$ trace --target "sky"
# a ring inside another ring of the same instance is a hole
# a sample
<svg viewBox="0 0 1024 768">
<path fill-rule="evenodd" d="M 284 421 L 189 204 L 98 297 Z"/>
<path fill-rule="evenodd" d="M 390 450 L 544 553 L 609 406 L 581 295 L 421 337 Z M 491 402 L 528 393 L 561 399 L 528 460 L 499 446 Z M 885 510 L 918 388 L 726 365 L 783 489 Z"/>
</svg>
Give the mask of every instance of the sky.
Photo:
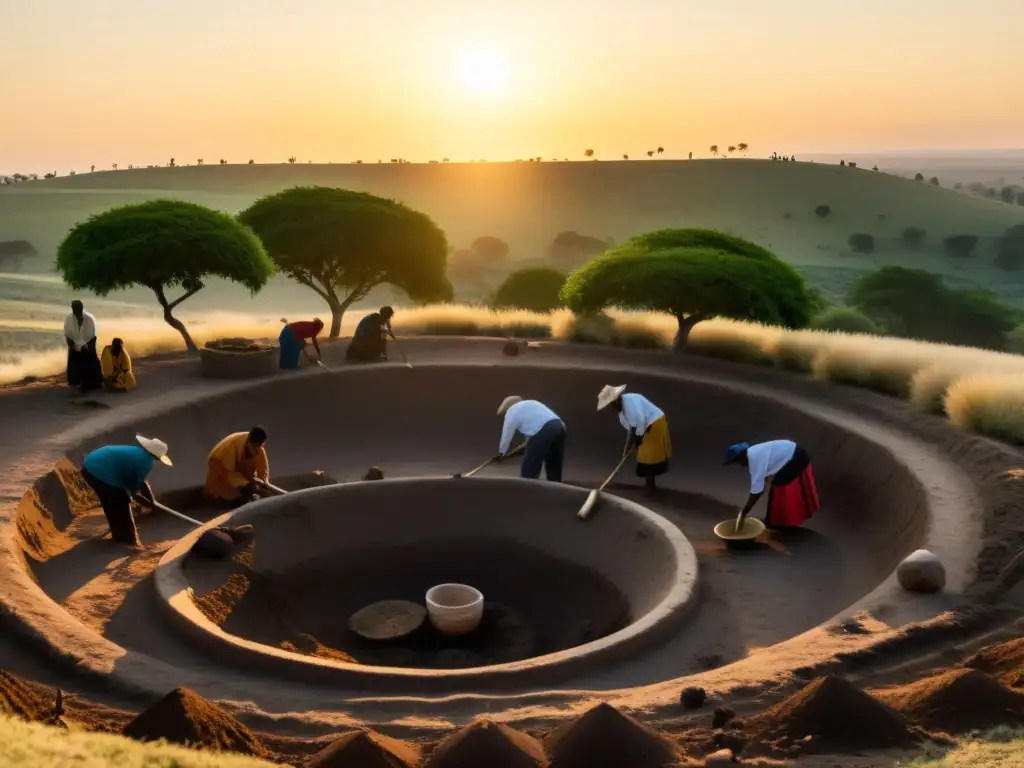
<svg viewBox="0 0 1024 768">
<path fill-rule="evenodd" d="M 711 145 L 749 144 L 751 156 L 935 148 L 1003 148 L 1024 146 L 1024 78 L 1020 77 L 1019 34 L 1024 28 L 1024 2 L 1017 0 L 423 0 L 0 0 L 4 53 L 0 82 L 0 172 L 39 172 L 151 164 L 208 162 L 355 161 L 556 158 L 581 159 L 588 148 L 600 158 L 637 157 L 661 145 L 669 157 L 707 156 Z"/>
</svg>

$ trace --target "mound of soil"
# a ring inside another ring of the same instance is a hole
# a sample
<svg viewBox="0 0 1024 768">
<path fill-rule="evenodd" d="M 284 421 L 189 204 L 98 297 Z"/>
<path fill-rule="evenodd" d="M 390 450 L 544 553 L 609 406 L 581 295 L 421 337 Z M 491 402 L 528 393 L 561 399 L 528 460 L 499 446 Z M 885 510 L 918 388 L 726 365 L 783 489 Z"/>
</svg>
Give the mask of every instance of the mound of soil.
<svg viewBox="0 0 1024 768">
<path fill-rule="evenodd" d="M 370 731 L 360 730 L 343 735 L 318 752 L 305 764 L 305 768 L 412 768 L 420 764 L 421 754 L 417 746 Z"/>
<path fill-rule="evenodd" d="M 551 759 L 551 768 L 618 768 L 626 766 L 630 768 L 661 768 L 678 760 L 678 748 L 662 735 L 645 726 L 606 703 L 602 703 L 550 733 L 543 743 Z"/>
<path fill-rule="evenodd" d="M 521 768 L 543 768 L 548 763 L 542 746 L 535 738 L 506 726 L 483 718 L 465 727 L 447 737 L 434 748 L 425 764 L 425 768 Z"/>
<path fill-rule="evenodd" d="M 808 736 L 814 737 L 815 750 L 849 750 L 853 751 L 909 745 L 918 741 L 917 735 L 912 732 L 903 716 L 886 704 L 875 699 L 846 680 L 835 676 L 818 679 L 749 722 L 748 730 L 755 735 L 753 740 L 768 743 L 784 740 L 799 741 Z"/>
<path fill-rule="evenodd" d="M 41 720 L 42 706 L 34 692 L 19 678 L 4 671 L 0 671 L 0 714 L 16 717 L 31 721 Z"/>
<path fill-rule="evenodd" d="M 345 652 L 336 650 L 325 645 L 310 635 L 298 632 L 295 642 L 287 641 L 282 642 L 280 646 L 283 650 L 346 663 L 359 663 L 355 658 Z"/>
<path fill-rule="evenodd" d="M 1024 637 L 985 647 L 964 662 L 965 667 L 978 670 L 989 674 L 1010 687 L 1024 687 Z"/>
<path fill-rule="evenodd" d="M 123 735 L 139 741 L 154 741 L 162 739 L 172 743 L 197 746 L 224 751 L 231 751 L 249 755 L 266 756 L 266 749 L 252 733 L 234 717 L 189 689 L 177 688 L 141 713 L 125 727 Z"/>
<path fill-rule="evenodd" d="M 955 734 L 1004 724 L 1015 725 L 1024 724 L 1024 695 L 1013 691 L 988 674 L 972 669 L 955 669 L 885 692 L 883 699 L 905 716 L 918 722 L 926 728 L 940 730 Z"/>
</svg>

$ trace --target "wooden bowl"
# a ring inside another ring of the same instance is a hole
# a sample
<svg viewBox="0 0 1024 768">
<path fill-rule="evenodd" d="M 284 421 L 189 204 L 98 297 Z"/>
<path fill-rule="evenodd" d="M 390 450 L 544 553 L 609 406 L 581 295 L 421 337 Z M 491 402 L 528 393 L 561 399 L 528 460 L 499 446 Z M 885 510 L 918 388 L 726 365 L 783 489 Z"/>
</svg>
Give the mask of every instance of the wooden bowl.
<svg viewBox="0 0 1024 768">
<path fill-rule="evenodd" d="M 765 524 L 756 518 L 745 517 L 740 531 L 736 532 L 736 524 L 735 517 L 718 523 L 714 529 L 715 536 L 729 544 L 734 544 L 752 543 L 765 532 Z"/>
</svg>

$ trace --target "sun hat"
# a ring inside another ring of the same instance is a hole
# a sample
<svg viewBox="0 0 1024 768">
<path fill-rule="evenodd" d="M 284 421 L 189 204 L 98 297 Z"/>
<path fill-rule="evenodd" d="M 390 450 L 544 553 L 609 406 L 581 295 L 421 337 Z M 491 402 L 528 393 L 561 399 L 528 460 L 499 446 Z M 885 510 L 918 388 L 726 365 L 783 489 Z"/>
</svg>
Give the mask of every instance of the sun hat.
<svg viewBox="0 0 1024 768">
<path fill-rule="evenodd" d="M 137 442 L 149 453 L 167 466 L 173 466 L 173 463 L 167 454 L 168 450 L 167 444 L 161 440 L 153 438 L 148 438 L 141 435 L 136 435 Z"/>
<path fill-rule="evenodd" d="M 514 405 L 522 401 L 522 398 L 518 396 L 507 396 L 502 402 L 498 409 L 497 413 L 498 417 L 503 415 Z"/>
<path fill-rule="evenodd" d="M 597 411 L 601 411 L 618 399 L 626 389 L 626 385 L 617 386 L 609 385 L 605 385 L 598 395 Z"/>
<path fill-rule="evenodd" d="M 748 443 L 742 442 L 730 446 L 726 451 L 724 464 L 727 465 L 734 462 L 740 455 L 750 447 Z"/>
</svg>

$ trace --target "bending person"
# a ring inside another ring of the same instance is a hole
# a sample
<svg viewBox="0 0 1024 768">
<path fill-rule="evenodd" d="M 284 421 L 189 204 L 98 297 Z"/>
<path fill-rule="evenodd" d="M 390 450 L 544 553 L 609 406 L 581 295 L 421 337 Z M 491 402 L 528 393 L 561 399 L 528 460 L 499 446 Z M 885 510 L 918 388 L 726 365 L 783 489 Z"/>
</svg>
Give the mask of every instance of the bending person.
<svg viewBox="0 0 1024 768">
<path fill-rule="evenodd" d="M 737 463 L 748 469 L 751 482 L 750 495 L 741 513 L 744 518 L 751 510 L 763 494 L 767 480 L 771 482 L 764 523 L 770 528 L 782 528 L 799 526 L 814 514 L 820 507 L 811 461 L 806 451 L 793 441 L 782 439 L 751 445 L 744 442 L 732 446 L 726 451 L 725 464 Z"/>
<path fill-rule="evenodd" d="M 508 396 L 501 404 L 497 412 L 498 416 L 504 416 L 498 456 L 499 461 L 506 456 L 515 433 L 519 432 L 527 438 L 526 449 L 521 468 L 521 478 L 538 479 L 543 465 L 547 481 L 561 482 L 564 462 L 564 451 L 567 432 L 565 424 L 552 410 L 536 400 L 524 400 L 517 396 Z"/>
<path fill-rule="evenodd" d="M 269 483 L 269 462 L 265 447 L 267 433 L 263 427 L 255 426 L 248 432 L 233 433 L 225 437 L 213 448 L 208 457 L 208 468 L 204 491 L 208 498 L 237 504 L 249 501 L 253 495 L 264 488 L 258 481 Z"/>
<path fill-rule="evenodd" d="M 637 449 L 636 475 L 645 479 L 645 492 L 651 496 L 656 490 L 656 477 L 667 472 L 672 454 L 672 448 L 669 429 L 664 413 L 646 398 L 638 393 L 625 393 L 626 385 L 616 386 L 606 385 L 599 394 L 597 408 L 599 412 L 612 404 L 617 412 L 620 424 L 627 430 L 628 438 Z"/>
<path fill-rule="evenodd" d="M 377 312 L 366 315 L 358 324 L 346 351 L 346 360 L 373 362 L 381 360 L 387 360 L 387 337 L 395 339 L 391 326 L 391 320 L 395 311 L 389 306 L 384 306 Z"/>
<path fill-rule="evenodd" d="M 103 348 L 101 359 L 101 369 L 105 388 L 111 391 L 123 392 L 133 389 L 136 385 L 136 380 L 132 368 L 131 358 L 124 348 L 122 339 L 114 338 L 111 344 Z"/>
<path fill-rule="evenodd" d="M 278 366 L 282 369 L 298 369 L 301 364 L 301 358 L 308 338 L 316 351 L 318 361 L 322 362 L 322 354 L 316 337 L 323 331 L 324 323 L 318 317 L 311 321 L 299 321 L 288 323 L 287 320 L 282 319 L 285 325 L 279 336 L 280 357 Z"/>
<path fill-rule="evenodd" d="M 66 375 L 68 385 L 84 392 L 102 387 L 103 379 L 97 350 L 96 325 L 94 316 L 84 310 L 84 305 L 79 299 L 71 302 L 72 311 L 66 318 L 64 324 L 64 333 L 68 350 Z"/>
<path fill-rule="evenodd" d="M 173 466 L 167 454 L 167 444 L 160 440 L 136 435 L 137 445 L 116 445 L 101 447 L 86 455 L 82 467 L 82 476 L 99 498 L 113 539 L 122 543 L 141 546 L 132 512 L 131 502 L 133 495 L 140 494 L 152 504 L 155 498 L 147 480 L 156 459 L 168 466 Z"/>
</svg>

